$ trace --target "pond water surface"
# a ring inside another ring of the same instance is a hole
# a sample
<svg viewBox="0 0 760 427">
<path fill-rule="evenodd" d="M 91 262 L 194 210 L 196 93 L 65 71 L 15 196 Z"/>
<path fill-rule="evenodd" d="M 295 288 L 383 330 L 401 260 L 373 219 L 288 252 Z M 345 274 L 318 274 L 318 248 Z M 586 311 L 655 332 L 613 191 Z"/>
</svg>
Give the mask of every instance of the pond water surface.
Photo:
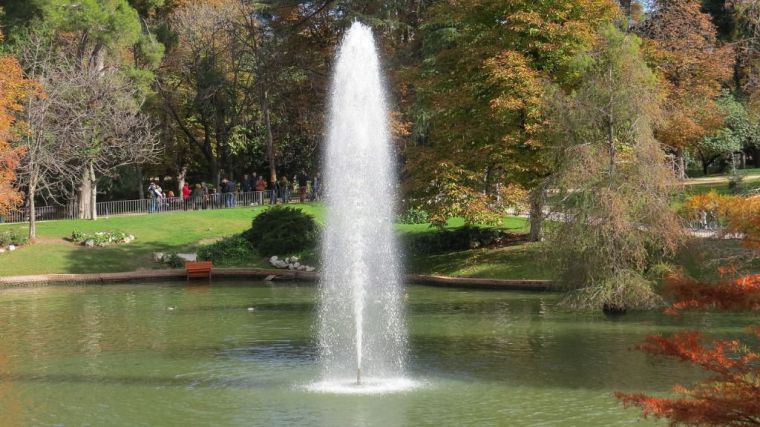
<svg viewBox="0 0 760 427">
<path fill-rule="evenodd" d="M 650 357 L 629 349 L 647 335 L 699 327 L 716 336 L 738 336 L 755 319 L 737 314 L 692 314 L 673 319 L 658 313 L 636 313 L 610 319 L 600 315 L 568 313 L 556 307 L 558 298 L 555 294 L 460 290 L 413 286 L 407 288 L 407 321 L 410 333 L 410 375 L 419 386 L 411 391 L 379 395 L 341 395 L 311 392 L 308 387 L 319 375 L 314 325 L 316 289 L 307 285 L 221 282 L 210 285 L 99 285 L 0 290 L 0 425 L 185 426 L 248 426 L 252 425 L 375 426 L 545 425 L 572 426 L 648 425 L 635 410 L 626 410 L 611 396 L 614 391 L 667 392 L 673 383 L 692 383 L 700 373 L 679 363 Z"/>
</svg>

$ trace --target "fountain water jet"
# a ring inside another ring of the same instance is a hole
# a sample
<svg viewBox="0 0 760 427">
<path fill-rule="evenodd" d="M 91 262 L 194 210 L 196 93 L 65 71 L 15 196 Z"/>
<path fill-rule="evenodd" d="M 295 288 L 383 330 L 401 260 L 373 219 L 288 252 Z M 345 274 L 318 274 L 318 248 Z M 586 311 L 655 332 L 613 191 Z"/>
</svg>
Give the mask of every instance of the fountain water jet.
<svg viewBox="0 0 760 427">
<path fill-rule="evenodd" d="M 346 34 L 338 52 L 332 84 L 329 127 L 324 166 L 327 209 L 326 228 L 323 235 L 322 254 L 323 273 L 320 285 L 319 338 L 322 380 L 309 388 L 320 391 L 351 392 L 384 392 L 409 388 L 414 383 L 404 377 L 407 339 L 403 316 L 401 277 L 399 271 L 398 250 L 394 232 L 396 178 L 393 168 L 388 115 L 377 53 L 371 28 L 355 22 Z"/>
</svg>

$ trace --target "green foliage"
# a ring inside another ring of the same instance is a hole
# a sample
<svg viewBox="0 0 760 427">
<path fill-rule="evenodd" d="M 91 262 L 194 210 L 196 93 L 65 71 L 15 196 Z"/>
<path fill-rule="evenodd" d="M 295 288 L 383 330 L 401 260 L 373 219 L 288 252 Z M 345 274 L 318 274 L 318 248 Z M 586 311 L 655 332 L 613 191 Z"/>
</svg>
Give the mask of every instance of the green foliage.
<svg viewBox="0 0 760 427">
<path fill-rule="evenodd" d="M 132 241 L 133 237 L 126 233 L 117 231 L 100 231 L 92 233 L 86 233 L 76 230 L 74 230 L 71 235 L 71 240 L 78 243 L 84 244 L 88 241 L 92 241 L 94 245 L 99 247 L 122 244 L 128 243 Z"/>
<path fill-rule="evenodd" d="M 398 222 L 404 224 L 423 224 L 429 222 L 429 217 L 428 213 L 424 210 L 418 208 L 410 207 L 399 216 Z"/>
<path fill-rule="evenodd" d="M 28 241 L 27 235 L 15 230 L 8 230 L 10 231 L 0 232 L 0 247 L 4 247 L 10 245 L 21 246 L 27 243 Z"/>
<path fill-rule="evenodd" d="M 657 82 L 641 57 L 637 37 L 610 26 L 603 29 L 596 47 L 590 55 L 594 59 L 584 71 L 583 81 L 575 92 L 567 94 L 559 90 L 552 99 L 552 121 L 557 157 L 556 170 L 549 185 L 557 190 L 555 207 L 565 218 L 549 227 L 547 251 L 557 267 L 557 282 L 568 291 L 568 303 L 577 308 L 621 310 L 652 307 L 660 301 L 650 282 L 643 274 L 666 254 L 673 253 L 680 241 L 680 222 L 669 206 L 669 194 L 675 186 L 672 170 L 666 167 L 665 155 L 653 134 L 653 126 L 660 114 Z"/>
<path fill-rule="evenodd" d="M 505 214 L 505 199 L 499 190 L 513 186 L 530 191 L 549 171 L 543 157 L 543 142 L 541 132 L 545 118 L 541 103 L 547 87 L 553 82 L 568 88 L 578 84 L 578 53 L 592 46 L 597 26 L 616 19 L 619 9 L 615 2 L 607 0 L 571 0 L 531 1 L 479 0 L 475 2 L 439 1 L 432 6 L 422 28 L 422 61 L 405 74 L 416 100 L 407 112 L 414 127 L 411 132 L 416 141 L 406 149 L 408 186 L 414 199 L 430 214 L 432 223 L 443 224 L 449 216 L 462 216 L 470 223 L 491 223 Z"/>
<path fill-rule="evenodd" d="M 138 41 L 141 31 L 140 21 L 136 10 L 132 8 L 127 0 L 47 0 L 43 7 L 43 12 L 46 24 L 63 32 L 85 33 L 91 41 L 109 49 L 133 45 Z"/>
<path fill-rule="evenodd" d="M 522 235 L 516 235 L 499 229 L 476 227 L 462 227 L 455 229 L 447 229 L 408 235 L 404 237 L 404 243 L 406 247 L 406 252 L 413 256 L 436 254 L 473 249 L 484 247 L 501 246 L 523 240 Z"/>
<path fill-rule="evenodd" d="M 280 206 L 276 206 L 267 210 L 254 218 L 251 229 L 245 235 L 262 256 L 295 254 L 315 247 L 319 236 L 319 229 L 313 217 L 296 208 Z"/>
<path fill-rule="evenodd" d="M 184 267 L 185 263 L 184 259 L 180 258 L 176 252 L 169 252 L 164 255 L 163 260 L 164 264 L 165 264 L 172 268 L 180 268 Z"/>
<path fill-rule="evenodd" d="M 241 235 L 233 235 L 222 239 L 214 243 L 200 247 L 197 252 L 198 260 L 211 261 L 216 265 L 224 266 L 225 265 L 234 265 L 244 263 L 250 261 L 254 256 L 253 248 L 250 242 Z"/>
</svg>

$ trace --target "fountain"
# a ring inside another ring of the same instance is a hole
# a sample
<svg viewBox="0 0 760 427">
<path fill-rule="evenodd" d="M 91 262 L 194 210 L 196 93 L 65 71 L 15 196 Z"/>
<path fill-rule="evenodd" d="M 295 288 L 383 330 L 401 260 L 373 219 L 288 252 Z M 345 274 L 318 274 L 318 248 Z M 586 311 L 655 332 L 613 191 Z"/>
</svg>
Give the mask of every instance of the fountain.
<svg viewBox="0 0 760 427">
<path fill-rule="evenodd" d="M 318 390 L 336 392 L 384 392 L 407 388 L 414 383 L 405 378 L 406 332 L 403 316 L 401 276 L 399 272 L 398 251 L 393 227 L 396 197 L 388 115 L 377 53 L 371 29 L 356 21 L 346 34 L 337 54 L 332 86 L 329 127 L 324 166 L 326 185 L 327 216 L 322 249 L 323 276 L 320 285 L 319 339 L 322 380 L 310 388 Z"/>
</svg>

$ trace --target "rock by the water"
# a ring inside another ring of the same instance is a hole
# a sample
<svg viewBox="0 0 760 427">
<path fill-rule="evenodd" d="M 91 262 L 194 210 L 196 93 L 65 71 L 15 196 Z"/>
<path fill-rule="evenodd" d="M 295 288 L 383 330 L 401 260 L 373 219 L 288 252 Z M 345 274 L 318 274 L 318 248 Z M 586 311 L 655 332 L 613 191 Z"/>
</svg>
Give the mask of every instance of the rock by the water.
<svg viewBox="0 0 760 427">
<path fill-rule="evenodd" d="M 178 252 L 177 257 L 185 261 L 192 262 L 198 261 L 197 260 L 197 254 L 195 253 L 179 253 Z"/>
<path fill-rule="evenodd" d="M 311 272 L 315 271 L 315 267 L 307 266 L 305 266 L 305 270 L 303 270 L 307 272 Z"/>
<path fill-rule="evenodd" d="M 16 246 L 12 244 L 8 246 L 8 251 L 14 251 L 16 250 Z"/>
<path fill-rule="evenodd" d="M 95 244 L 94 240 L 90 239 L 84 242 L 84 245 L 89 248 L 91 248 L 95 246 Z"/>
<path fill-rule="evenodd" d="M 162 252 L 154 252 L 153 255 L 154 262 L 163 262 L 164 257 L 164 253 Z"/>
</svg>

